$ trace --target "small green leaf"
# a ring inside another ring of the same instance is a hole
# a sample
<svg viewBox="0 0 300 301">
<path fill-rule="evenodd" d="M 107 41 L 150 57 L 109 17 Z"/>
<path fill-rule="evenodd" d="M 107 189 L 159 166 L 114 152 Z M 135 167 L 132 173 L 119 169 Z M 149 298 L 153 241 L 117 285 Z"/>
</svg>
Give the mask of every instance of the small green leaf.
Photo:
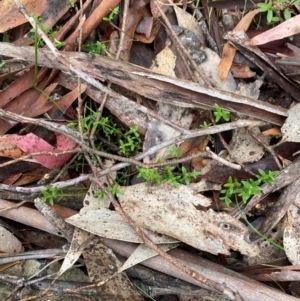
<svg viewBox="0 0 300 301">
<path fill-rule="evenodd" d="M 271 9 L 267 11 L 267 22 L 270 23 L 272 22 L 273 16 L 273 9 L 272 11 Z"/>
<path fill-rule="evenodd" d="M 285 9 L 283 13 L 284 15 L 285 20 L 287 20 L 291 18 L 291 12 L 287 9 Z"/>
<path fill-rule="evenodd" d="M 269 4 L 263 3 L 259 3 L 256 5 L 260 8 L 260 12 L 264 12 L 268 11 L 271 7 L 271 5 Z"/>
</svg>

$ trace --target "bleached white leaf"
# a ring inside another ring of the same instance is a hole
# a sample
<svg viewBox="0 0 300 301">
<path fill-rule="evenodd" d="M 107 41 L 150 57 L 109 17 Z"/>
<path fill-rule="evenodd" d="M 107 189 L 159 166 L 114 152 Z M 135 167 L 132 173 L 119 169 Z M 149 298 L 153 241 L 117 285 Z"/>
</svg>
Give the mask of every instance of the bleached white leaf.
<svg viewBox="0 0 300 301">
<path fill-rule="evenodd" d="M 148 184 L 144 182 L 139 184 L 125 187 L 119 187 L 122 192 L 126 192 L 127 197 L 133 196 L 131 197 L 136 198 L 138 195 L 143 200 L 145 196 L 149 201 L 153 200 L 154 202 L 158 199 L 166 198 L 172 200 L 176 201 L 180 201 L 192 204 L 196 206 L 200 205 L 206 207 L 207 207 L 211 204 L 211 200 L 199 193 L 197 193 L 188 186 L 179 184 L 178 188 L 171 184 L 164 182 L 160 184 Z"/>
<path fill-rule="evenodd" d="M 119 272 L 123 271 L 135 265 L 148 259 L 158 255 L 155 251 L 143 244 L 140 244 L 126 261 L 123 265 L 119 270 Z M 178 246 L 178 244 L 161 244 L 158 246 L 166 252 Z"/>
<path fill-rule="evenodd" d="M 142 184 L 139 184 L 127 187 L 121 187 L 123 194 L 118 197 L 121 204 L 125 212 L 129 215 L 132 220 L 140 226 L 159 233 L 171 236 L 201 250 L 216 254 L 220 253 L 230 255 L 230 249 L 239 251 L 243 254 L 250 256 L 259 256 L 260 250 L 255 244 L 251 244 L 248 237 L 249 233 L 245 225 L 229 215 L 225 213 L 217 213 L 212 210 L 205 211 L 197 210 L 193 204 L 187 199 L 190 197 L 182 195 L 179 191 L 176 196 L 175 189 L 172 194 L 170 191 L 165 192 L 164 185 L 148 185 L 144 189 L 144 194 L 137 187 Z"/>
<path fill-rule="evenodd" d="M 297 104 L 291 108 L 288 112 L 288 116 L 285 122 L 281 128 L 281 132 L 283 133 L 283 140 L 285 141 L 296 142 L 300 142 L 300 125 L 299 121 L 300 117 L 300 104 Z"/>
<path fill-rule="evenodd" d="M 84 214 L 85 212 L 90 211 L 96 209 L 104 208 L 108 208 L 111 202 L 107 196 L 105 194 L 101 199 L 99 198 L 94 196 L 95 194 L 99 189 L 99 188 L 95 182 L 91 182 L 89 189 L 85 196 L 83 203 L 84 207 L 80 210 L 80 214 Z M 105 160 L 104 164 L 104 168 L 108 168 L 112 166 L 115 162 L 112 160 Z M 106 177 L 100 177 L 99 180 L 102 184 L 107 185 L 108 185 L 108 182 Z M 111 176 L 113 180 L 116 176 L 116 172 L 112 172 L 111 174 L 110 172 L 110 178 Z M 99 169 L 97 169 L 97 173 L 98 172 L 102 171 Z"/>
<path fill-rule="evenodd" d="M 87 212 L 82 215 L 78 214 L 73 216 L 66 219 L 67 222 L 79 228 L 96 235 L 112 239 L 131 242 L 136 243 L 143 243 L 143 241 L 136 233 L 132 227 L 127 224 L 124 220 L 117 212 L 106 209 L 100 209 Z M 151 239 L 155 244 L 168 243 L 173 243 L 178 241 L 173 238 L 159 235 L 148 230 L 145 230 L 145 232 Z"/>
<path fill-rule="evenodd" d="M 300 203 L 300 195 L 298 192 L 295 196 L 294 202 L 289 208 L 287 212 L 287 221 L 286 226 L 283 237 L 284 250 L 290 262 L 294 265 L 299 265 L 300 263 L 300 255 L 299 251 L 300 243 L 300 225 L 299 208 L 298 210 Z"/>
<path fill-rule="evenodd" d="M 75 227 L 74 231 L 72 241 L 69 249 L 66 255 L 59 271 L 56 277 L 56 279 L 60 277 L 62 274 L 73 266 L 81 255 L 83 250 L 81 247 L 87 240 L 91 238 L 90 234 Z"/>
</svg>

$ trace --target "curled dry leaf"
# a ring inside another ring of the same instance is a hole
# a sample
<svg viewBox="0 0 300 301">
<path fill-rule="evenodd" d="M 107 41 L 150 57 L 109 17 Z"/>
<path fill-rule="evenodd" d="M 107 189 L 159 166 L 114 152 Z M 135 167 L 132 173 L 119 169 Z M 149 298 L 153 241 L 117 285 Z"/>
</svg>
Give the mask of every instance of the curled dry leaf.
<svg viewBox="0 0 300 301">
<path fill-rule="evenodd" d="M 159 233 L 168 235 L 178 239 L 198 249 L 215 254 L 219 253 L 229 255 L 231 249 L 239 251 L 243 254 L 253 257 L 260 255 L 260 249 L 255 244 L 251 244 L 248 240 L 249 233 L 247 227 L 226 213 L 216 213 L 212 210 L 205 211 L 197 210 L 192 203 L 188 196 L 179 191 L 173 186 L 168 184 L 158 185 L 148 185 L 143 183 L 135 185 L 121 188 L 123 194 L 118 197 L 123 208 L 133 221 L 142 227 Z"/>
</svg>

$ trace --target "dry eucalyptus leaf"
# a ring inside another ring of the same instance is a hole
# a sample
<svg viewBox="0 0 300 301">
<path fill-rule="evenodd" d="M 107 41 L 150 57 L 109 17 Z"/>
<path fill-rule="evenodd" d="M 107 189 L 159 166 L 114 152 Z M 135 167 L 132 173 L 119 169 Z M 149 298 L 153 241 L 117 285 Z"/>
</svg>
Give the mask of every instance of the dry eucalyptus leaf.
<svg viewBox="0 0 300 301">
<path fill-rule="evenodd" d="M 140 226 L 150 230 L 176 238 L 198 249 L 215 254 L 219 253 L 229 255 L 231 248 L 251 257 L 260 255 L 260 250 L 255 244 L 251 244 L 248 239 L 249 233 L 247 227 L 226 213 L 217 213 L 210 209 L 206 212 L 196 209 L 189 199 L 189 196 L 182 194 L 179 190 L 176 194 L 176 188 L 166 190 L 166 184 L 162 185 L 144 185 L 139 189 L 140 184 L 121 188 L 123 194 L 118 197 L 123 208 L 133 221 Z"/>
<path fill-rule="evenodd" d="M 69 249 L 66 255 L 59 271 L 55 279 L 58 279 L 62 274 L 73 266 L 81 255 L 83 250 L 84 249 L 80 247 L 87 242 L 92 236 L 91 234 L 81 230 L 82 229 L 75 228 L 74 231 L 71 244 Z"/>
<path fill-rule="evenodd" d="M 81 229 L 94 234 L 100 236 L 108 238 L 136 243 L 143 243 L 143 240 L 139 237 L 131 226 L 129 226 L 117 212 L 106 209 L 102 208 L 104 209 L 89 211 L 82 215 L 78 214 L 66 219 L 67 222 Z M 151 238 L 153 242 L 157 244 L 166 243 L 173 243 L 178 241 L 172 237 L 162 236 L 147 230 L 145 230 L 146 234 Z"/>
<path fill-rule="evenodd" d="M 300 203 L 300 195 L 299 193 L 295 196 L 295 200 L 294 204 L 292 204 L 287 212 L 287 220 L 286 227 L 284 233 L 283 240 L 285 252 L 290 262 L 294 265 L 299 265 L 300 263 L 300 255 L 299 251 L 300 241 L 300 225 L 299 208 L 298 210 Z"/>
<path fill-rule="evenodd" d="M 135 301 L 142 301 L 144 300 L 130 280 L 125 272 L 117 273 L 122 264 L 111 250 L 102 244 L 96 235 L 84 251 L 84 257 L 89 276 L 92 282 L 98 284 L 103 281 L 103 284 L 96 287 L 98 293 L 102 300 Z"/>
<path fill-rule="evenodd" d="M 164 182 L 160 184 L 155 184 L 151 185 L 144 182 L 136 185 L 128 186 L 124 187 L 120 187 L 121 192 L 126 192 L 126 194 L 129 198 L 131 194 L 135 198 L 138 196 L 142 197 L 141 202 L 142 202 L 145 195 L 149 201 L 153 200 L 154 202 L 158 199 L 163 198 L 170 199 L 175 201 L 182 202 L 196 206 L 201 205 L 199 206 L 207 207 L 211 205 L 211 200 L 203 195 L 197 193 L 192 189 L 188 186 L 179 184 L 178 188 L 171 184 Z"/>
<path fill-rule="evenodd" d="M 299 251 L 300 241 L 299 236 L 300 238 L 300 229 L 299 224 L 296 226 L 291 223 L 288 222 L 284 232 L 284 247 L 286 255 L 291 263 L 293 264 L 291 265 L 299 265 L 300 263 L 300 256 Z"/>
<path fill-rule="evenodd" d="M 1 245 L 0 250 L 1 252 L 10 254 L 23 252 L 22 251 L 23 249 L 21 242 L 10 232 L 3 227 L 0 227 L 0 235 L 1 239 L 0 241 Z"/>
<path fill-rule="evenodd" d="M 98 185 L 93 182 L 92 182 L 87 193 L 86 194 L 83 203 L 84 207 L 79 211 L 82 216 L 85 212 L 102 208 L 108 208 L 111 202 L 107 196 L 105 194 L 100 200 L 99 198 L 94 196 L 97 191 L 99 191 L 99 189 Z M 106 160 L 105 159 L 103 168 L 108 168 L 114 165 L 116 161 L 110 160 Z M 102 184 L 107 185 L 108 185 L 108 182 L 106 177 L 100 177 L 99 180 Z M 115 180 L 116 174 L 116 172 L 110 172 L 110 177 Z M 97 169 L 97 172 L 100 172 L 100 169 Z"/>
<path fill-rule="evenodd" d="M 140 244 L 131 255 L 119 270 L 119 272 L 123 271 L 135 265 L 148 259 L 158 255 L 156 252 L 147 246 L 143 244 Z M 176 243 L 172 244 L 161 244 L 158 246 L 166 252 L 178 246 L 178 245 L 179 244 Z"/>
<path fill-rule="evenodd" d="M 300 126 L 299 122 L 300 114 L 300 104 L 297 104 L 291 108 L 288 112 L 288 116 L 285 122 L 281 128 L 281 132 L 283 133 L 283 140 L 285 141 L 296 142 L 300 142 Z"/>
</svg>

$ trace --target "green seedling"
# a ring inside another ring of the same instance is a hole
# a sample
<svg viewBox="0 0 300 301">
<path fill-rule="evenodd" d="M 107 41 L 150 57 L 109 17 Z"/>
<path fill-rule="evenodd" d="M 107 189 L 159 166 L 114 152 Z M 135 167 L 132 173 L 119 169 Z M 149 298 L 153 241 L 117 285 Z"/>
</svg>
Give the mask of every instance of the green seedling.
<svg viewBox="0 0 300 301">
<path fill-rule="evenodd" d="M 120 153 L 127 157 L 131 156 L 131 155 L 140 151 L 141 150 L 142 140 L 138 131 L 138 127 L 130 127 L 129 130 L 124 133 L 122 139 L 120 139 L 119 143 Z"/>
<path fill-rule="evenodd" d="M 121 190 L 120 191 L 119 186 L 116 182 L 113 186 L 109 186 L 108 189 L 114 197 L 115 196 L 123 194 Z M 99 189 L 101 190 L 99 190 L 94 193 L 94 197 L 102 199 L 103 198 L 105 194 L 103 190 Z"/>
<path fill-rule="evenodd" d="M 230 112 L 227 110 L 223 109 L 217 104 L 214 105 L 215 109 L 214 113 L 215 119 L 215 121 L 218 122 L 223 119 L 223 120 L 228 121 L 230 121 L 231 115 L 230 117 Z"/>
<path fill-rule="evenodd" d="M 238 196 L 242 198 L 243 203 L 246 203 L 251 197 L 255 195 L 260 194 L 261 190 L 261 186 L 266 183 L 273 185 L 275 176 L 280 172 L 276 171 L 270 171 L 267 173 L 261 169 L 258 170 L 259 174 L 255 177 L 258 179 L 254 180 L 252 179 L 239 181 L 229 176 L 227 183 L 222 186 L 225 188 L 221 190 L 221 195 L 220 200 L 224 201 L 228 208 L 232 202 L 232 198 Z"/>
<path fill-rule="evenodd" d="M 212 124 L 211 123 L 207 123 L 205 120 L 202 125 L 199 126 L 202 128 L 208 128 L 212 126 Z"/>
<path fill-rule="evenodd" d="M 168 166 L 164 167 L 159 170 L 158 168 L 153 168 L 149 169 L 143 168 L 137 166 L 138 173 L 137 177 L 139 178 L 143 178 L 147 183 L 156 183 L 158 184 L 164 181 L 173 184 L 176 188 L 180 184 L 184 184 L 189 185 L 190 183 L 191 178 L 195 178 L 201 174 L 201 173 L 195 170 L 192 172 L 188 172 L 184 166 L 183 165 L 180 169 L 178 166 Z M 175 171 L 178 170 L 177 172 Z"/>
<path fill-rule="evenodd" d="M 284 247 L 281 245 L 277 243 L 260 232 L 248 221 L 247 217 L 240 208 L 238 202 L 236 198 L 235 199 L 236 203 L 240 214 L 241 214 L 242 219 L 244 220 L 248 227 L 250 227 L 252 230 L 254 232 L 259 236 L 269 243 L 274 246 L 280 250 L 284 250 Z"/>
<path fill-rule="evenodd" d="M 42 201 L 47 202 L 51 205 L 53 206 L 54 204 L 54 200 L 59 201 L 65 196 L 59 192 L 58 188 L 57 188 L 53 186 L 49 185 L 45 187 L 47 187 L 47 190 L 43 190 L 42 193 L 42 198 L 41 196 Z"/>
<path fill-rule="evenodd" d="M 61 42 L 58 40 L 54 38 L 55 46 L 57 49 L 61 48 L 65 46 L 66 46 L 66 42 Z"/>
<path fill-rule="evenodd" d="M 183 153 L 183 151 L 179 148 L 175 146 L 173 148 L 166 151 L 166 153 L 171 155 L 175 157 L 177 158 L 175 159 L 178 159 L 182 157 Z"/>
<path fill-rule="evenodd" d="M 71 8 L 75 8 L 75 2 L 71 0 L 69 1 L 70 5 Z"/>
<path fill-rule="evenodd" d="M 201 172 L 194 170 L 192 172 L 188 172 L 184 166 L 182 166 L 181 169 L 182 174 L 181 183 L 186 183 L 184 184 L 189 185 L 190 183 L 191 178 L 195 178 L 194 179 L 198 177 L 201 173 Z"/>
<path fill-rule="evenodd" d="M 116 6 L 116 7 L 112 9 L 108 17 L 104 17 L 103 20 L 109 22 L 111 22 L 115 16 L 116 15 L 119 13 L 119 6 Z"/>
<path fill-rule="evenodd" d="M 137 171 L 138 169 L 138 173 L 137 177 L 139 178 L 143 178 L 147 183 L 158 183 L 158 184 L 162 182 L 163 180 L 162 176 L 159 173 L 157 168 L 153 168 L 149 169 L 143 168 L 136 166 Z"/>
<path fill-rule="evenodd" d="M 99 41 L 95 42 L 97 43 L 88 44 L 84 44 L 83 47 L 84 48 L 86 49 L 91 53 L 102 55 L 105 54 L 106 50 L 106 48 L 105 44 Z"/>
<path fill-rule="evenodd" d="M 292 16 L 293 6 L 298 3 L 300 2 L 300 0 L 291 0 L 293 1 L 285 0 L 270 0 L 266 3 L 258 3 L 257 5 L 261 12 L 266 12 L 267 14 L 267 22 L 270 24 L 279 23 L 282 19 L 282 15 L 284 20 L 289 20 Z"/>
<path fill-rule="evenodd" d="M 95 198 L 100 198 L 101 200 L 104 196 L 105 195 L 103 190 L 99 189 L 101 190 L 96 191 L 93 195 Z"/>
<path fill-rule="evenodd" d="M 122 194 L 123 194 L 121 190 L 120 191 L 119 186 L 116 182 L 113 186 L 109 186 L 108 190 L 109 188 L 109 190 L 112 194 L 112 195 L 116 196 Z"/>
<path fill-rule="evenodd" d="M 212 126 L 212 125 L 211 123 L 207 123 L 205 120 L 202 125 L 199 126 L 202 128 L 208 128 Z M 213 147 L 215 142 L 214 139 L 211 135 L 210 135 L 207 135 L 207 138 L 211 143 Z"/>
</svg>

